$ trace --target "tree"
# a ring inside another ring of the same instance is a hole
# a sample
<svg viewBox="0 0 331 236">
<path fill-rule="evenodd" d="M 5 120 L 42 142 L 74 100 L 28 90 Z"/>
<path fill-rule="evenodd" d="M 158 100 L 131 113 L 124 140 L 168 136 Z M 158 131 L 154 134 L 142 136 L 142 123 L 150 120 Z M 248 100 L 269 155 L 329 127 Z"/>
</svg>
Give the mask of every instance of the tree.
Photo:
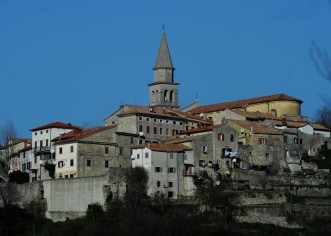
<svg viewBox="0 0 331 236">
<path fill-rule="evenodd" d="M 127 207 L 128 207 L 135 212 L 138 212 L 143 207 L 144 203 L 148 197 L 147 196 L 148 181 L 149 177 L 148 173 L 146 169 L 142 167 L 137 167 L 129 169 L 128 169 L 126 173 L 126 177 L 127 189 L 125 195 L 125 203 Z"/>
<path fill-rule="evenodd" d="M 18 171 L 14 171 L 8 175 L 9 179 L 9 182 L 16 183 L 16 184 L 20 184 L 29 183 L 29 174 L 26 172 L 21 172 L 19 169 Z"/>
<path fill-rule="evenodd" d="M 5 208 L 9 207 L 14 205 L 20 200 L 21 196 L 17 189 L 17 185 L 13 183 L 7 182 L 9 183 L 1 184 L 0 187 L 0 198 L 2 201 Z"/>
<path fill-rule="evenodd" d="M 314 121 L 323 125 L 331 129 L 331 106 L 323 105 L 322 107 L 318 108 L 315 114 Z"/>
<path fill-rule="evenodd" d="M 3 168 L 9 168 L 9 159 L 10 155 L 14 153 L 14 147 L 13 142 L 17 136 L 16 127 L 15 129 L 14 123 L 10 120 L 8 120 L 5 124 L 4 126 L 0 126 L 0 146 L 4 147 L 3 148 L 3 161 L 4 163 Z"/>
</svg>

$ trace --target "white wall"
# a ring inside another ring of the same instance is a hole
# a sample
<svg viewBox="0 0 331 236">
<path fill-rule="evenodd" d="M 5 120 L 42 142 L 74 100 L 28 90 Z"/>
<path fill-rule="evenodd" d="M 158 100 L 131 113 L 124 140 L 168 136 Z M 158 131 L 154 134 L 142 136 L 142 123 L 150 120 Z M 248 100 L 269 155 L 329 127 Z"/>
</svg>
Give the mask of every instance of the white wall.
<svg viewBox="0 0 331 236">
<path fill-rule="evenodd" d="M 67 176 L 69 179 L 71 174 L 73 175 L 73 177 L 77 177 L 77 163 L 78 154 L 77 156 L 78 148 L 78 143 L 68 143 L 70 144 L 65 144 L 57 145 L 55 151 L 56 155 L 56 159 L 55 163 L 56 165 L 55 170 L 56 178 L 60 178 L 61 174 L 63 179 Z M 61 164 L 59 168 L 59 162 L 61 162 L 64 164 L 61 168 Z M 71 160 L 73 160 L 73 166 L 71 166 Z M 60 150 L 62 147 L 62 154 L 60 154 Z M 71 152 L 71 147 L 73 148 L 73 152 Z"/>
</svg>

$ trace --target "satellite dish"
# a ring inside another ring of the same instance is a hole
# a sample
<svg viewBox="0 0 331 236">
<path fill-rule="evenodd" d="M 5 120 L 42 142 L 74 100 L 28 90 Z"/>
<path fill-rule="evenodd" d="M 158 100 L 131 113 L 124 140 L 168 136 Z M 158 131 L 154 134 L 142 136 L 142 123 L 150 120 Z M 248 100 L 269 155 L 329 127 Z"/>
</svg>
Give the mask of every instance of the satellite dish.
<svg viewBox="0 0 331 236">
<path fill-rule="evenodd" d="M 240 131 L 242 133 L 244 133 L 245 131 L 242 127 Z"/>
<path fill-rule="evenodd" d="M 237 160 L 235 159 L 233 159 L 234 164 Z"/>
<path fill-rule="evenodd" d="M 130 157 L 132 158 L 130 159 L 135 160 L 135 157 L 133 156 Z"/>
<path fill-rule="evenodd" d="M 200 113 L 199 115 L 202 119 L 204 117 L 204 113 Z"/>
<path fill-rule="evenodd" d="M 51 148 L 50 152 L 52 153 L 56 153 L 55 152 L 54 148 Z"/>
<path fill-rule="evenodd" d="M 217 187 L 218 186 L 220 185 L 220 181 L 218 179 L 216 182 Z"/>
<path fill-rule="evenodd" d="M 139 136 L 142 137 L 144 136 L 144 133 L 143 132 L 139 132 Z"/>
</svg>

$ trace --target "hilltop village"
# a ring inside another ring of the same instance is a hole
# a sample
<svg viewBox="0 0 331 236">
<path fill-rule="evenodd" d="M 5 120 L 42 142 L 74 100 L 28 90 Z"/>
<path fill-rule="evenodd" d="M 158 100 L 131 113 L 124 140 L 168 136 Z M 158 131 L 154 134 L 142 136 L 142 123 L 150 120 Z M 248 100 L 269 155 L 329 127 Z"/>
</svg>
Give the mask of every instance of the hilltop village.
<svg viewBox="0 0 331 236">
<path fill-rule="evenodd" d="M 171 200 L 194 198 L 197 187 L 194 183 L 194 176 L 202 177 L 202 172 L 214 180 L 221 176 L 230 180 L 232 190 L 241 191 L 249 189 L 263 190 L 270 189 L 277 198 L 277 202 L 256 193 L 259 204 L 250 202 L 248 205 L 281 204 L 287 201 L 278 191 L 294 194 L 312 197 L 330 197 L 329 170 L 313 160 L 317 158 L 328 158 L 321 155 L 321 150 L 331 150 L 331 129 L 310 121 L 301 112 L 302 100 L 282 93 L 208 105 L 200 105 L 198 100 L 184 108 L 179 108 L 179 84 L 174 79 L 174 70 L 165 34 L 163 33 L 154 68 L 154 81 L 149 84 L 149 106 L 123 105 L 104 119 L 104 127 L 82 128 L 74 124 L 57 121 L 31 128 L 31 138 L 13 140 L 5 147 L 1 148 L 3 158 L 10 157 L 9 174 L 19 171 L 28 173 L 30 185 L 27 200 L 38 191 L 41 185 L 47 202 L 48 216 L 54 220 L 62 220 L 66 217 L 74 218 L 82 214 L 90 203 L 97 202 L 104 203 L 106 187 L 115 194 L 121 196 L 125 190 L 125 181 L 121 176 L 121 169 L 136 167 L 143 167 L 149 172 L 148 195 L 163 194 Z M 238 219 L 245 222 L 261 221 L 261 216 L 257 221 L 254 211 L 237 214 Z M 265 217 L 264 222 L 280 217 L 278 211 L 275 217 Z M 305 212 L 310 215 L 313 210 L 306 205 Z M 85 198 L 77 203 L 77 198 Z M 287 225 L 285 221 L 278 225 Z M 315 206 L 315 213 L 319 211 Z"/>
</svg>

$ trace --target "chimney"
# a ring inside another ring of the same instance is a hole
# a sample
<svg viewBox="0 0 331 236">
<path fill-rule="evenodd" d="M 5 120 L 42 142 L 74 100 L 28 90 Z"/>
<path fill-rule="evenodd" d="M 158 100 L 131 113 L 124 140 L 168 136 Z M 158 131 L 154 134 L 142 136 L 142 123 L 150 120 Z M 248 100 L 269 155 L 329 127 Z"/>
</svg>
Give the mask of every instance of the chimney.
<svg viewBox="0 0 331 236">
<path fill-rule="evenodd" d="M 284 126 L 288 125 L 287 124 L 286 118 L 282 118 L 282 125 Z"/>
</svg>

